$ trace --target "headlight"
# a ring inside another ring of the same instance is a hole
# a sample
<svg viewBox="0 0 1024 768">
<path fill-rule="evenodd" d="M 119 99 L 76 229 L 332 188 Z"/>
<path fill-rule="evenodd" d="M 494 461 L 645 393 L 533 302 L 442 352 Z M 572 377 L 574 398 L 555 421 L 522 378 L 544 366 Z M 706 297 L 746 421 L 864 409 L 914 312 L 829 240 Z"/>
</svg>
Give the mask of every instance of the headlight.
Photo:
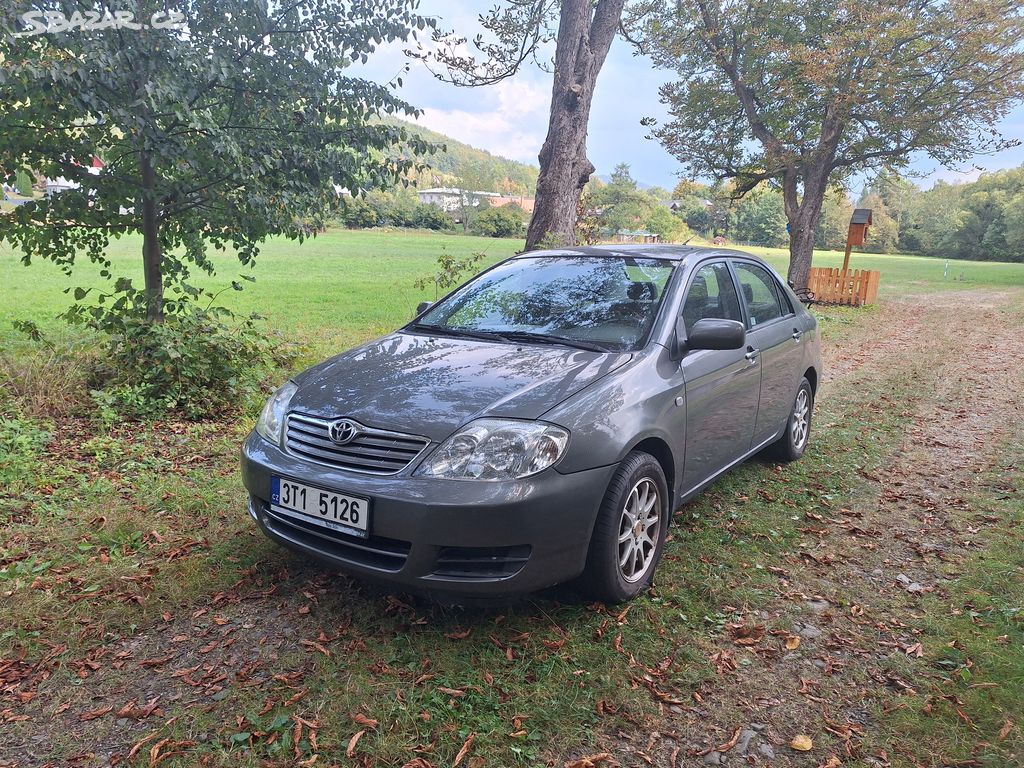
<svg viewBox="0 0 1024 768">
<path fill-rule="evenodd" d="M 417 470 L 415 474 L 452 479 L 497 481 L 523 478 L 540 472 L 554 464 L 563 454 L 569 439 L 569 432 L 560 427 L 545 423 L 498 419 L 481 419 L 472 422 L 459 430 L 435 451 Z"/>
<path fill-rule="evenodd" d="M 260 415 L 255 428 L 257 432 L 269 441 L 277 445 L 281 444 L 283 422 L 291 399 L 298 388 L 293 383 L 287 382 L 278 389 L 267 401 Z"/>
</svg>

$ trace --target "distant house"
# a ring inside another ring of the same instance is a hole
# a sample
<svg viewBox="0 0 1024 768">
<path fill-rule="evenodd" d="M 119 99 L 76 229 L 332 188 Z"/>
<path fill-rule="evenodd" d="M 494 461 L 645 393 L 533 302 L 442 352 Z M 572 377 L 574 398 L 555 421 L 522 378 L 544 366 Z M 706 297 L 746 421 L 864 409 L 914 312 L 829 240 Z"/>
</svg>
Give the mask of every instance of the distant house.
<svg viewBox="0 0 1024 768">
<path fill-rule="evenodd" d="M 506 195 L 502 195 L 491 199 L 491 207 L 499 207 L 504 205 L 513 204 L 517 205 L 523 209 L 526 213 L 533 213 L 535 202 L 534 197 Z"/>
<path fill-rule="evenodd" d="M 501 205 L 496 201 L 502 198 L 500 194 L 493 192 L 466 190 L 455 188 L 438 187 L 417 191 L 419 202 L 436 206 L 447 212 L 453 212 L 464 207 L 478 207 L 483 199 L 489 199 L 492 205 Z"/>
<path fill-rule="evenodd" d="M 660 235 L 656 233 L 645 230 L 631 230 L 619 229 L 612 236 L 612 242 L 617 243 L 632 243 L 636 244 L 653 243 L 658 243 L 660 240 Z"/>
<path fill-rule="evenodd" d="M 76 182 L 67 179 L 63 177 L 59 177 L 55 179 L 45 178 L 45 195 L 52 196 L 68 190 L 78 189 L 81 185 Z"/>
<path fill-rule="evenodd" d="M 51 196 L 69 190 L 80 188 L 80 184 L 74 181 L 69 180 L 64 177 L 58 177 L 55 179 L 46 178 L 44 190 L 47 196 Z M 86 170 L 91 175 L 99 175 L 105 164 L 97 157 L 93 155 L 90 165 Z M 81 165 L 71 160 L 74 165 Z"/>
</svg>

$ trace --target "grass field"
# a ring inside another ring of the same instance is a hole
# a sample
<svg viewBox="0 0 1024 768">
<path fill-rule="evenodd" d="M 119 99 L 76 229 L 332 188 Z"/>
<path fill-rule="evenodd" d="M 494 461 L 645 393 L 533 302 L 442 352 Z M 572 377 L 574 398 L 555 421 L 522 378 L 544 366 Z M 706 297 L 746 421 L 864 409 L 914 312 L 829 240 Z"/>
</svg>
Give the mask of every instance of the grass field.
<svg viewBox="0 0 1024 768">
<path fill-rule="evenodd" d="M 795 465 L 748 461 L 677 512 L 655 589 L 627 607 L 584 603 L 568 588 L 489 608 L 440 606 L 373 589 L 288 554 L 259 535 L 245 513 L 237 447 L 252 423 L 252 413 L 208 423 L 98 424 L 86 415 L 57 419 L 27 416 L 18 402 L 0 404 L 0 767 L 39 768 L 45 765 L 208 766 L 407 766 L 412 768 L 612 765 L 694 767 L 707 764 L 796 766 L 1013 765 L 1023 760 L 1024 662 L 1021 431 L 1024 426 L 1024 307 L 1024 265 L 953 263 L 944 282 L 941 261 L 908 257 L 856 257 L 855 265 L 883 269 L 883 303 L 872 310 L 822 309 L 827 377 L 817 404 L 812 449 Z M 271 242 L 256 265 L 257 284 L 223 296 L 234 310 L 261 312 L 287 338 L 305 341 L 313 358 L 400 325 L 427 294 L 412 287 L 416 277 L 431 274 L 441 246 L 458 255 L 484 249 L 492 261 L 511 254 L 520 242 L 409 233 L 337 231 L 300 246 Z M 30 318 L 58 337 L 73 334 L 53 318 L 69 301 L 61 288 L 90 283 L 91 265 L 69 280 L 47 263 L 22 267 L 9 251 L 0 251 L 0 342 L 15 360 L 22 344 L 8 321 Z M 127 274 L 136 269 L 138 241 L 124 241 L 111 254 Z M 217 282 L 225 285 L 239 270 L 225 258 Z M 789 747 L 797 734 L 814 741 L 807 753 Z M 833 264 L 842 254 L 819 254 L 816 264 Z"/>
<path fill-rule="evenodd" d="M 419 301 L 434 298 L 433 292 L 416 290 L 413 281 L 436 271 L 435 260 L 443 249 L 460 257 L 477 251 L 488 254 L 484 266 L 512 255 L 522 246 L 522 241 L 407 231 L 359 231 L 333 230 L 301 245 L 284 239 L 267 242 L 252 272 L 257 280 L 242 292 L 226 291 L 220 297 L 225 305 L 239 312 L 258 312 L 267 317 L 268 325 L 321 351 L 342 348 L 386 332 L 408 320 Z M 102 285 L 94 265 L 84 261 L 70 278 L 49 262 L 36 262 L 26 268 L 6 245 L 0 251 L 0 339 L 12 339 L 10 319 L 32 320 L 46 330 L 60 331 L 61 323 L 53 319 L 71 302 L 63 289 Z M 882 273 L 881 297 L 936 290 L 991 286 L 1024 286 L 1024 264 L 951 261 L 948 278 L 944 278 L 945 261 L 923 257 L 855 254 L 852 263 L 855 268 L 879 269 Z M 141 282 L 140 238 L 130 237 L 113 243 L 110 253 L 116 275 L 128 275 Z M 215 257 L 219 275 L 206 283 L 213 288 L 225 288 L 243 268 L 227 254 Z M 784 249 L 750 248 L 746 249 L 765 258 L 784 274 L 788 258 Z M 819 266 L 841 266 L 842 253 L 816 251 L 814 263 Z"/>
</svg>

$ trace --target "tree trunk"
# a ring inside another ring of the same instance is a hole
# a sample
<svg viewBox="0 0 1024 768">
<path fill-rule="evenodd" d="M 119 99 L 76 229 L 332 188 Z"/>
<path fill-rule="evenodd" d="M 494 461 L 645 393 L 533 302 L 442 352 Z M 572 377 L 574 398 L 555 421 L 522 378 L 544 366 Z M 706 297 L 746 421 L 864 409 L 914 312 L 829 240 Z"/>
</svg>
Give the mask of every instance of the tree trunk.
<svg viewBox="0 0 1024 768">
<path fill-rule="evenodd" d="M 576 241 L 577 206 L 583 189 L 594 169 L 586 154 L 587 128 L 595 83 L 619 24 L 625 0 L 599 0 L 595 8 L 591 0 L 564 0 L 561 4 L 548 132 L 539 156 L 540 171 L 537 184 L 534 210 L 527 233 L 526 249 L 533 249 L 549 243 L 557 245 L 573 245 Z"/>
<path fill-rule="evenodd" d="M 828 169 L 815 169 L 803 174 L 803 193 L 798 200 L 797 187 L 799 171 L 795 169 L 786 172 L 783 181 L 783 195 L 790 236 L 789 250 L 790 256 L 787 278 L 794 290 L 801 291 L 807 288 L 812 259 L 816 233 L 821 214 L 828 181 Z"/>
<path fill-rule="evenodd" d="M 163 323 L 162 247 L 159 240 L 159 225 L 156 198 L 156 175 L 149 153 L 140 151 L 140 166 L 142 187 L 143 251 L 145 292 L 147 311 L 147 320 L 151 323 Z"/>
</svg>

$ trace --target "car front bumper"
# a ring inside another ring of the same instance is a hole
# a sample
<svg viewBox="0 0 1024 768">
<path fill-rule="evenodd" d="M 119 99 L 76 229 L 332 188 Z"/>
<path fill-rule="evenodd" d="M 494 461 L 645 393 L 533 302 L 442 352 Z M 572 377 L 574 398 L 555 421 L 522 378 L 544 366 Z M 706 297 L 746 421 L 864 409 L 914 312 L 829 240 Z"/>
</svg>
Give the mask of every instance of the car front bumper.
<svg viewBox="0 0 1024 768">
<path fill-rule="evenodd" d="M 249 493 L 249 513 L 269 538 L 292 550 L 354 574 L 420 591 L 481 596 L 529 593 L 573 578 L 582 572 L 596 515 L 615 467 L 609 466 L 563 475 L 552 469 L 523 480 L 505 482 L 459 481 L 411 476 L 408 469 L 397 475 L 383 476 L 358 474 L 310 462 L 289 454 L 253 431 L 241 449 L 242 480 Z M 371 499 L 369 538 L 364 539 L 297 522 L 270 510 L 271 476 L 284 477 L 329 490 Z"/>
</svg>

